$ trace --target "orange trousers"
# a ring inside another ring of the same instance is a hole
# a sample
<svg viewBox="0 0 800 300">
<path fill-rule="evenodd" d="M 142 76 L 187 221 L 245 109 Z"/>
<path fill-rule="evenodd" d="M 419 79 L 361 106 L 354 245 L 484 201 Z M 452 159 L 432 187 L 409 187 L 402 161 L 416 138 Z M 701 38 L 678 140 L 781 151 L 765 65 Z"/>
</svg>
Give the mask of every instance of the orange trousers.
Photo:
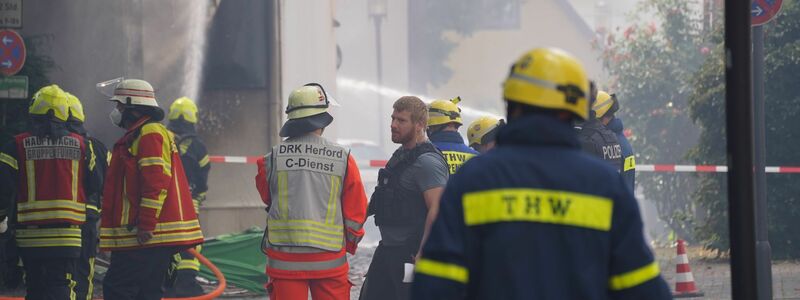
<svg viewBox="0 0 800 300">
<path fill-rule="evenodd" d="M 308 300 L 309 289 L 313 300 L 350 300 L 350 292 L 352 285 L 348 279 L 347 274 L 343 275 L 329 278 L 313 279 L 271 279 L 266 286 L 270 300 Z"/>
</svg>

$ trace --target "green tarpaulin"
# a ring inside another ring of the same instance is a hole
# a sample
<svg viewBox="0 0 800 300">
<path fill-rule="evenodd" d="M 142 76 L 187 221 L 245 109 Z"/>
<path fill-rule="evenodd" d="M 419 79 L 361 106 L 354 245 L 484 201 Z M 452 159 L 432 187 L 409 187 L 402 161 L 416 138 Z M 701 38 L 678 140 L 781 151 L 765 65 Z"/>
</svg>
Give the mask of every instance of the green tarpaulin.
<svg viewBox="0 0 800 300">
<path fill-rule="evenodd" d="M 204 243 L 201 254 L 209 259 L 222 272 L 229 284 L 260 294 L 266 294 L 264 286 L 268 279 L 265 274 L 266 256 L 261 252 L 260 245 L 264 229 L 254 227 L 240 233 L 222 235 Z M 199 275 L 210 280 L 216 280 L 214 274 L 203 265 Z"/>
</svg>

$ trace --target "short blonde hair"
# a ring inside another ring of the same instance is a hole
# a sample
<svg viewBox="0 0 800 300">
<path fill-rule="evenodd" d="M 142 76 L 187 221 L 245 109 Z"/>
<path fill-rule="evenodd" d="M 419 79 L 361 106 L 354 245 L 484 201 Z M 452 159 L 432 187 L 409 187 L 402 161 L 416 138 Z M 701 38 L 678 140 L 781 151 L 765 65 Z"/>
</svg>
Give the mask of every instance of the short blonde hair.
<svg viewBox="0 0 800 300">
<path fill-rule="evenodd" d="M 395 101 L 393 105 L 393 109 L 397 111 L 407 111 L 411 113 L 411 118 L 412 122 L 416 123 L 427 124 L 428 115 L 428 111 L 427 106 L 421 99 L 415 96 L 404 96 Z"/>
</svg>

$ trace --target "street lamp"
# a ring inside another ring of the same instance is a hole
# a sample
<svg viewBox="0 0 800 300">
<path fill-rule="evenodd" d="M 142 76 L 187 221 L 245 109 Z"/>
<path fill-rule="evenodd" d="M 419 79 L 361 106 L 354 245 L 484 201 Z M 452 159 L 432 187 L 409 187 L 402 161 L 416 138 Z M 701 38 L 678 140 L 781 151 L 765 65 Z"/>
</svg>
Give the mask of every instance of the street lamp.
<svg viewBox="0 0 800 300">
<path fill-rule="evenodd" d="M 381 21 L 387 16 L 388 0 L 368 0 L 368 11 L 369 17 L 373 19 L 375 27 L 375 38 L 376 60 L 376 81 L 378 89 L 377 98 L 377 111 L 379 139 L 378 144 L 385 152 L 385 133 L 383 129 L 383 122 L 381 120 L 383 116 L 383 98 L 382 94 L 383 84 L 382 73 L 383 75 L 382 66 Z"/>
</svg>

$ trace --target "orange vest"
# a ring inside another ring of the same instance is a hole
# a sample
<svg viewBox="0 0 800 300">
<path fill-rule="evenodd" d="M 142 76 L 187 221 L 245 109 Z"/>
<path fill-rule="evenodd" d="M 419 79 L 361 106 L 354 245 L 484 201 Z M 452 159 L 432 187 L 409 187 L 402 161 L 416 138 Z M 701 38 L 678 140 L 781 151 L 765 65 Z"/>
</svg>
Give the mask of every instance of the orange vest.
<svg viewBox="0 0 800 300">
<path fill-rule="evenodd" d="M 134 249 L 159 246 L 183 246 L 190 247 L 203 243 L 203 237 L 193 204 L 187 181 L 172 134 L 161 123 L 149 122 L 147 117 L 138 122 L 114 145 L 111 162 L 107 173 L 104 187 L 100 239 L 100 247 L 104 250 L 117 250 Z M 153 231 L 153 238 L 141 246 L 136 239 L 137 230 Z"/>
</svg>

